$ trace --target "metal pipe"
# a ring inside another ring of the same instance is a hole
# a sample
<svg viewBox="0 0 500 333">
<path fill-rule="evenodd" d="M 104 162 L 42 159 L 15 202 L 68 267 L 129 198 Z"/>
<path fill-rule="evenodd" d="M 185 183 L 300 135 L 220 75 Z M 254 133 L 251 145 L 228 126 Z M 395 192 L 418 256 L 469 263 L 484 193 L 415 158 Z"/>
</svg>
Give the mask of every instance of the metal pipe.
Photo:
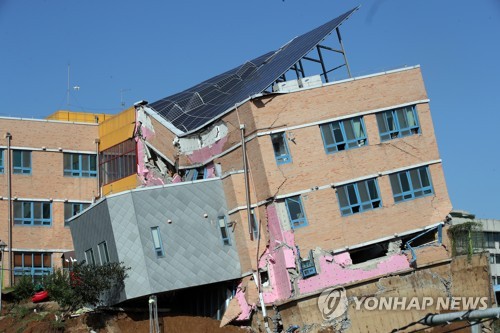
<svg viewBox="0 0 500 333">
<path fill-rule="evenodd" d="M 12 136 L 10 132 L 5 133 L 5 137 L 7 140 L 7 157 L 6 161 L 7 177 L 8 199 L 8 249 L 9 261 L 8 259 L 9 267 L 9 280 L 8 286 L 11 287 L 13 278 L 12 279 L 13 268 L 12 270 L 13 255 L 12 250 L 13 246 L 12 237 L 12 187 L 11 175 L 12 173 L 11 150 L 11 144 Z"/>
<path fill-rule="evenodd" d="M 420 322 L 423 324 L 429 326 L 434 326 L 444 324 L 451 322 L 464 321 L 477 321 L 481 319 L 496 319 L 500 318 L 500 308 L 488 308 L 483 310 L 476 310 L 455 312 L 449 313 L 428 315 Z"/>
<path fill-rule="evenodd" d="M 246 199 L 248 227 L 249 229 L 250 238 L 253 239 L 253 236 L 251 224 L 251 210 L 249 182 L 248 171 L 248 167 L 246 151 L 245 134 L 244 135 L 245 130 L 245 126 L 244 124 L 240 124 L 241 136 L 241 140 L 243 159 L 243 163 L 245 183 L 245 191 Z M 258 267 L 258 262 L 257 265 Z"/>
<path fill-rule="evenodd" d="M 100 139 L 95 139 L 96 149 L 96 162 L 97 180 L 97 194 L 99 197 L 100 199 L 102 192 L 101 194 L 100 177 L 100 171 L 101 173 L 100 166 L 100 160 L 99 149 Z"/>
<path fill-rule="evenodd" d="M 336 31 L 341 48 L 344 59 L 349 77 L 349 78 L 353 78 L 352 77 L 349 64 L 347 58 L 345 51 L 340 33 L 340 31 L 338 27 L 337 26 Z"/>
</svg>

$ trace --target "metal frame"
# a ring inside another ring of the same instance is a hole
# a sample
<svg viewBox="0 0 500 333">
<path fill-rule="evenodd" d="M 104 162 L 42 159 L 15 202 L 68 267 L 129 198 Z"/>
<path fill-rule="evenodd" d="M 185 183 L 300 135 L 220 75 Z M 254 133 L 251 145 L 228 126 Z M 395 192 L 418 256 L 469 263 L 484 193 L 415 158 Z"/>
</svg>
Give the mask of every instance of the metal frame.
<svg viewBox="0 0 500 333">
<path fill-rule="evenodd" d="M 287 209 L 287 213 L 290 221 L 291 227 L 292 229 L 296 229 L 302 227 L 304 227 L 308 225 L 308 223 L 306 215 L 302 201 L 300 195 L 296 196 L 294 196 L 286 198 L 285 199 L 285 204 Z M 296 219 L 292 219 L 290 212 L 288 201 L 294 201 L 299 204 L 303 217 Z M 294 224 L 297 223 L 297 225 Z"/>
<path fill-rule="evenodd" d="M 397 181 L 400 189 L 401 189 L 401 193 L 395 194 L 393 191 L 393 196 L 396 203 L 407 201 L 426 196 L 434 194 L 434 191 L 431 177 L 428 166 L 423 166 L 418 168 L 406 170 L 390 175 L 391 188 L 392 187 L 394 176 Z M 417 174 L 421 185 L 422 184 L 421 173 L 420 175 L 421 168 L 425 170 L 429 182 L 429 186 L 423 186 L 419 188 L 415 188 L 415 183 L 414 185 L 409 171 L 416 170 L 419 172 Z M 404 175 L 409 186 L 409 190 L 404 192 L 401 180 L 401 176 Z M 420 191 L 423 193 L 418 196 L 414 194 L 418 191 Z M 430 190 L 429 194 L 425 192 Z"/>
<path fill-rule="evenodd" d="M 342 216 L 347 216 L 375 209 L 382 207 L 382 201 L 378 184 L 377 178 L 372 178 L 366 180 L 344 185 L 337 188 L 337 198 Z M 362 201 L 359 192 L 358 184 L 362 183 L 361 186 L 365 186 L 365 189 L 369 197 L 370 201 Z M 357 201 L 356 203 L 351 203 L 348 192 L 346 191 L 349 186 L 353 187 Z M 372 198 L 369 191 L 368 182 L 373 181 L 377 194 L 377 198 Z M 348 203 L 348 206 L 343 207 L 340 200 L 339 195 L 339 191 L 344 191 L 344 194 Z M 354 207 L 358 207 L 360 209 L 356 212 L 352 211 Z M 366 204 L 370 204 L 371 208 L 364 208 L 363 206 L 368 205 Z M 374 208 L 374 203 L 378 202 L 379 206 Z M 348 208 L 350 212 L 344 213 Z"/>
<path fill-rule="evenodd" d="M 333 72 L 346 66 L 347 73 L 349 78 L 352 78 L 352 76 L 345 49 L 343 43 L 339 27 L 337 27 L 336 30 L 337 39 L 339 44 L 340 49 L 336 49 L 325 45 L 317 44 L 315 48 L 317 55 L 317 59 L 307 55 L 303 57 L 288 70 L 294 72 L 297 79 L 298 80 L 306 77 L 304 67 L 302 61 L 305 60 L 315 63 L 319 64 L 321 67 L 321 75 L 324 79 L 326 83 L 329 83 L 330 81 L 328 74 Z M 344 61 L 344 63 L 330 69 L 326 69 L 325 59 L 325 55 L 321 50 L 342 54 Z M 286 72 L 275 82 L 277 83 L 286 81 Z"/>
<path fill-rule="evenodd" d="M 353 149 L 368 145 L 368 141 L 366 132 L 366 128 L 363 117 L 360 116 L 332 122 L 320 125 L 320 130 L 324 145 L 325 151 L 327 154 L 331 154 L 346 150 Z M 351 128 L 354 133 L 354 125 L 353 121 L 359 118 L 362 129 L 364 135 L 353 139 L 348 139 L 345 127 L 347 122 Z M 343 137 L 343 141 L 336 142 L 335 137 L 333 126 L 337 122 Z M 324 133 L 324 129 L 330 131 L 334 142 L 333 144 L 327 144 Z M 339 149 L 339 145 L 344 144 L 344 149 Z"/>
</svg>

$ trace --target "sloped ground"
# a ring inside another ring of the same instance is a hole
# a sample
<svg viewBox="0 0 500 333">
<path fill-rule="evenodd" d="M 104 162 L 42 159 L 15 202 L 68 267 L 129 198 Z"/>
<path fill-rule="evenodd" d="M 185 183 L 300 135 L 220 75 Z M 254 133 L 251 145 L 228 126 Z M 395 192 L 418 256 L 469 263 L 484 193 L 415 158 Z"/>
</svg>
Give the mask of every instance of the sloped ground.
<svg viewBox="0 0 500 333">
<path fill-rule="evenodd" d="M 0 332 L 11 333 L 50 333 L 54 332 L 87 333 L 93 331 L 97 333 L 134 333 L 149 332 L 149 318 L 147 313 L 89 313 L 76 317 L 67 319 L 61 323 L 57 316 L 57 305 L 51 302 L 36 306 L 31 303 L 25 303 L 17 306 L 5 305 L 0 318 Z M 182 316 L 166 316 L 159 318 L 160 332 L 177 333 L 185 333 L 189 332 L 204 333 L 247 333 L 252 331 L 234 326 L 219 327 L 220 322 L 209 318 Z"/>
</svg>

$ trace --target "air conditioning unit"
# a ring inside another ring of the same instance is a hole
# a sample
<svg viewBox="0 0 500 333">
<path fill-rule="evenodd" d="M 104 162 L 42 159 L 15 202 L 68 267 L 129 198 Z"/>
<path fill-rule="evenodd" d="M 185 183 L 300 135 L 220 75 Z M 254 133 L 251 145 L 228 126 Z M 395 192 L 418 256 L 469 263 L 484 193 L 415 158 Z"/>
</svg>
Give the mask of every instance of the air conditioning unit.
<svg viewBox="0 0 500 333">
<path fill-rule="evenodd" d="M 273 92 L 289 92 L 294 91 L 299 89 L 299 82 L 296 80 L 288 80 L 290 81 L 281 82 L 274 84 L 273 88 Z"/>
<path fill-rule="evenodd" d="M 311 76 L 303 78 L 300 79 L 299 86 L 302 88 L 308 88 L 321 87 L 323 83 L 322 84 L 321 76 L 319 75 L 313 75 L 315 76 Z"/>
</svg>

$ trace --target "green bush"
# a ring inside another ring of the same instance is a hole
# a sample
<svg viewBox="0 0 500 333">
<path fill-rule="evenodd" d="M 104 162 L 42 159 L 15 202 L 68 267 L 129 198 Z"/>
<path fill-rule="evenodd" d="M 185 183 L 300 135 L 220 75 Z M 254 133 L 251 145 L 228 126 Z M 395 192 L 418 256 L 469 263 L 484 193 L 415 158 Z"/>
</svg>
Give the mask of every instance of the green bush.
<svg viewBox="0 0 500 333">
<path fill-rule="evenodd" d="M 30 297 L 34 294 L 35 288 L 35 286 L 30 275 L 23 275 L 16 283 L 13 290 L 14 300 L 17 302 L 19 302 L 26 299 Z"/>
<path fill-rule="evenodd" d="M 122 289 L 124 280 L 127 276 L 126 272 L 129 268 L 124 267 L 123 263 L 108 263 L 100 266 L 77 263 L 73 267 L 73 271 L 69 273 L 60 269 L 55 271 L 44 280 L 46 289 L 49 293 L 50 297 L 59 304 L 64 311 L 70 312 L 87 305 L 101 305 L 103 294 L 106 293 L 109 295 Z"/>
</svg>

